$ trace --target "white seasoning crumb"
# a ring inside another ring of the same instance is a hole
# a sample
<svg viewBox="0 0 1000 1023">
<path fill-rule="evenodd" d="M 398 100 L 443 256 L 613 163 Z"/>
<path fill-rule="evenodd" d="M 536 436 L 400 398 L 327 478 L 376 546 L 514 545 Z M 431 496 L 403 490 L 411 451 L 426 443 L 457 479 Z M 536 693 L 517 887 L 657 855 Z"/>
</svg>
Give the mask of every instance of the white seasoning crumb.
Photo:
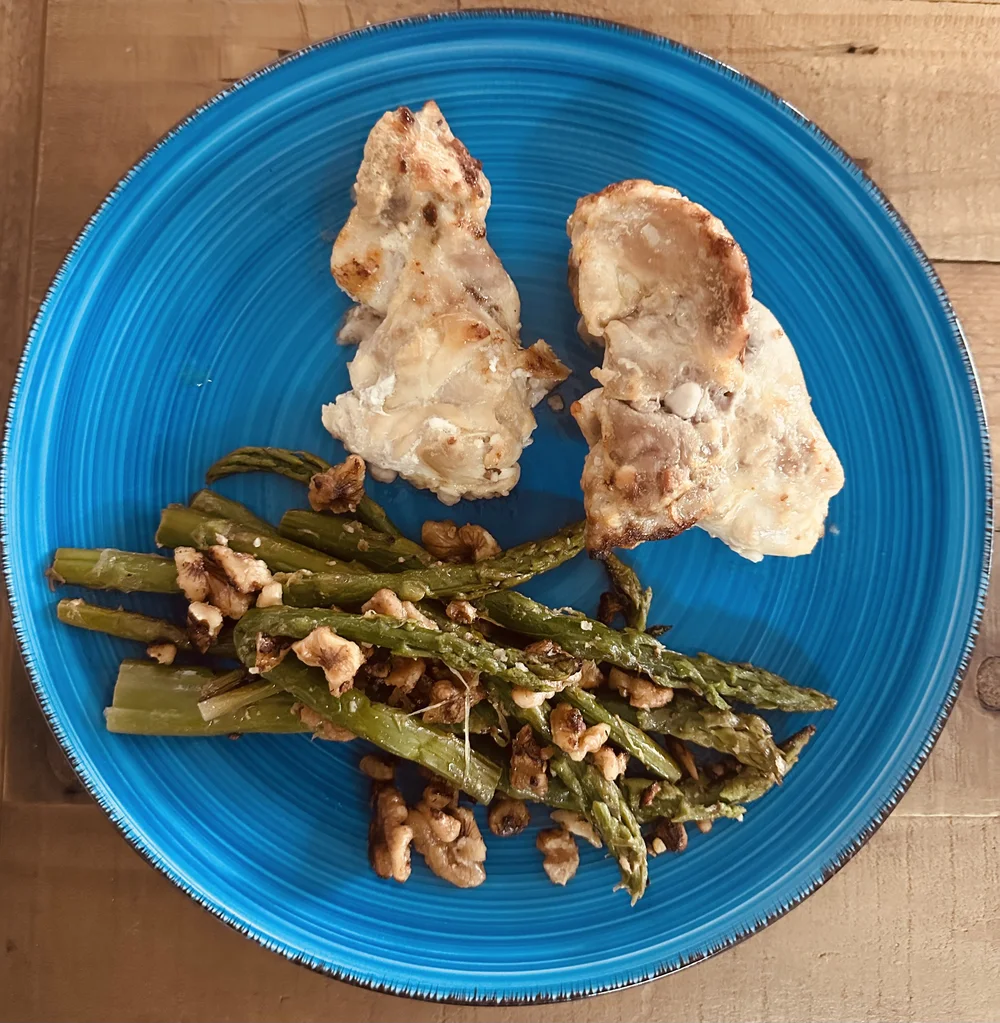
<svg viewBox="0 0 1000 1023">
<path fill-rule="evenodd" d="M 561 395 L 556 394 L 548 395 L 547 403 L 552 410 L 556 412 L 564 411 L 565 403 Z"/>
<path fill-rule="evenodd" d="M 349 534 L 354 534 L 354 527 L 351 525 L 346 525 L 343 527 L 345 532 Z"/>
<path fill-rule="evenodd" d="M 839 527 L 835 524 L 829 524 L 828 530 L 831 535 L 839 535 L 840 531 Z"/>
<path fill-rule="evenodd" d="M 592 631 L 593 626 L 591 622 L 587 621 L 581 621 L 580 624 L 581 630 L 587 632 Z"/>
<path fill-rule="evenodd" d="M 398 563 L 402 564 L 405 563 L 405 557 L 401 556 L 397 558 Z"/>
<path fill-rule="evenodd" d="M 260 537 L 256 537 L 253 542 L 253 546 L 258 549 L 261 545 L 261 539 Z"/>
<path fill-rule="evenodd" d="M 228 546 L 228 538 L 221 533 L 217 533 L 215 538 L 216 540 L 216 544 L 223 546 Z"/>
</svg>

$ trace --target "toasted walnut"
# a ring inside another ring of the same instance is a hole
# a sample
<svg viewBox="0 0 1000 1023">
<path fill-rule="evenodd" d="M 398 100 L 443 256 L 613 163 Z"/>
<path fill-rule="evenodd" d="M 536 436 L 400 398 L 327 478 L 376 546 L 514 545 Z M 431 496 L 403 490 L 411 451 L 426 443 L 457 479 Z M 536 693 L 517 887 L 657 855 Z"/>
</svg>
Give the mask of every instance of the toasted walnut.
<svg viewBox="0 0 1000 1023">
<path fill-rule="evenodd" d="M 695 781 L 699 781 L 699 772 L 692 751 L 679 739 L 672 737 L 667 737 L 666 745 L 669 751 L 681 765 L 689 776 Z"/>
<path fill-rule="evenodd" d="M 526 709 L 532 709 L 541 706 L 547 699 L 553 695 L 553 692 L 531 690 L 516 686 L 511 688 L 511 697 L 513 701 L 519 708 Z"/>
<path fill-rule="evenodd" d="M 210 569 L 208 577 L 209 593 L 209 602 L 219 609 L 225 617 L 235 620 L 239 619 L 249 610 L 253 603 L 254 597 L 253 593 L 242 593 L 233 586 L 220 574 Z"/>
<path fill-rule="evenodd" d="M 428 706 L 422 717 L 425 723 L 457 724 L 465 720 L 467 705 L 470 709 L 482 700 L 485 694 L 482 688 L 476 684 L 468 685 L 455 679 L 442 679 L 434 683 L 430 690 L 430 698 Z"/>
<path fill-rule="evenodd" d="M 499 837 L 510 837 L 520 833 L 530 824 L 530 811 L 524 801 L 510 797 L 504 796 L 495 799 L 490 806 L 488 813 L 488 824 L 491 832 Z"/>
<path fill-rule="evenodd" d="M 712 820 L 699 820 L 694 823 L 701 834 L 706 834 L 712 830 L 713 824 Z"/>
<path fill-rule="evenodd" d="M 209 595 L 208 568 L 203 554 L 192 547 L 182 547 L 174 548 L 174 560 L 177 573 L 179 587 L 189 602 L 205 602 Z"/>
<path fill-rule="evenodd" d="M 602 840 L 593 827 L 582 815 L 574 811 L 557 809 L 552 811 L 550 816 L 562 827 L 572 834 L 583 839 L 596 848 L 601 848 Z"/>
<path fill-rule="evenodd" d="M 439 629 L 437 623 L 425 615 L 411 601 L 402 601 L 395 592 L 387 588 L 381 588 L 362 606 L 362 613 L 371 613 L 383 615 L 401 620 L 408 620 L 427 628 L 435 631 Z"/>
<path fill-rule="evenodd" d="M 401 883 L 408 879 L 411 871 L 410 846 L 414 836 L 408 822 L 409 812 L 401 793 L 393 785 L 377 783 L 373 786 L 373 812 L 369 827 L 369 859 L 377 875 L 385 879 L 393 879 Z"/>
<path fill-rule="evenodd" d="M 359 766 L 363 773 L 376 782 L 393 782 L 395 774 L 395 768 L 393 764 L 382 758 L 368 753 L 360 759 Z"/>
<path fill-rule="evenodd" d="M 322 668 L 332 695 L 339 696 L 352 687 L 354 677 L 364 660 L 360 647 L 356 644 L 339 636 L 329 626 L 320 626 L 312 631 L 308 636 L 292 644 L 292 648 L 299 660 L 310 666 Z"/>
<path fill-rule="evenodd" d="M 310 481 L 308 495 L 310 506 L 316 511 L 329 511 L 340 514 L 354 512 L 365 495 L 364 484 L 366 468 L 362 458 L 352 454 L 343 462 L 313 476 Z"/>
<path fill-rule="evenodd" d="M 433 873 L 459 887 L 465 888 L 478 886 L 486 879 L 486 873 L 483 864 L 486 858 L 486 847 L 472 812 L 468 807 L 455 806 L 450 814 L 432 810 L 424 804 L 419 804 L 408 815 L 407 822 L 413 833 L 413 846 L 424 858 Z M 441 817 L 448 817 L 459 827 L 456 833 L 453 826 L 442 823 Z M 442 835 L 456 834 L 454 838 L 446 840 Z"/>
<path fill-rule="evenodd" d="M 597 617 L 603 624 L 611 626 L 619 614 L 625 614 L 626 606 L 620 595 L 611 591 L 604 591 L 599 598 Z"/>
<path fill-rule="evenodd" d="M 149 644 L 146 649 L 147 656 L 159 663 L 165 665 L 172 665 L 177 653 L 177 646 L 173 643 L 163 642 Z"/>
<path fill-rule="evenodd" d="M 530 643 L 524 648 L 526 653 L 542 659 L 553 660 L 560 657 L 564 657 L 568 656 L 567 652 L 558 644 L 548 638 Z"/>
<path fill-rule="evenodd" d="M 582 761 L 586 755 L 599 749 L 607 741 L 611 728 L 604 722 L 588 728 L 579 710 L 566 703 L 558 703 L 550 713 L 550 724 L 553 742 L 575 761 Z"/>
<path fill-rule="evenodd" d="M 608 746 L 603 746 L 591 754 L 592 761 L 607 781 L 614 781 L 625 772 L 628 761 L 628 755 L 624 752 L 619 752 Z"/>
<path fill-rule="evenodd" d="M 356 738 L 355 734 L 344 728 L 333 723 L 311 708 L 301 703 L 293 704 L 293 710 L 305 726 L 312 731 L 315 738 L 327 741 L 342 742 L 350 741 Z"/>
<path fill-rule="evenodd" d="M 581 665 L 580 678 L 577 684 L 580 688 L 587 690 L 597 688 L 604 684 L 605 680 L 604 675 L 599 668 L 596 662 L 588 660 L 584 660 Z"/>
<path fill-rule="evenodd" d="M 274 581 L 266 563 L 248 554 L 237 552 L 224 545 L 218 544 L 210 547 L 206 553 L 207 557 L 220 571 L 228 583 L 241 594 L 255 593 Z"/>
<path fill-rule="evenodd" d="M 429 776 L 429 783 L 423 791 L 422 802 L 433 809 L 439 809 L 452 808 L 458 805 L 458 790 L 445 780 L 425 770 L 425 773 Z"/>
<path fill-rule="evenodd" d="M 673 700 L 673 689 L 659 686 L 647 680 L 627 673 L 613 666 L 609 674 L 609 684 L 626 697 L 632 706 L 641 709 L 652 709 L 664 706 Z"/>
<path fill-rule="evenodd" d="M 192 644 L 200 653 L 206 653 L 215 642 L 219 635 L 223 624 L 223 617 L 218 608 L 201 601 L 194 601 L 189 604 L 187 615 L 187 633 Z"/>
<path fill-rule="evenodd" d="M 394 655 L 391 660 L 391 667 L 384 679 L 385 684 L 389 685 L 406 693 L 410 692 L 423 675 L 426 669 L 426 662 L 420 658 L 410 658 Z"/>
<path fill-rule="evenodd" d="M 446 607 L 446 616 L 452 621 L 462 624 L 471 624 L 475 622 L 478 616 L 478 612 L 474 605 L 469 601 L 465 600 L 452 600 Z"/>
<path fill-rule="evenodd" d="M 540 832 L 536 840 L 536 846 L 543 855 L 543 867 L 551 882 L 564 886 L 575 874 L 579 865 L 579 853 L 573 836 L 561 827 Z"/>
<path fill-rule="evenodd" d="M 272 581 L 262 587 L 256 601 L 256 606 L 260 608 L 279 606 L 283 604 L 283 589 L 281 583 L 276 581 Z"/>
<path fill-rule="evenodd" d="M 498 555 L 502 551 L 494 537 L 483 526 L 468 524 L 460 527 L 450 520 L 424 522 L 421 532 L 422 545 L 437 559 L 450 562 L 476 562 Z"/>
<path fill-rule="evenodd" d="M 668 852 L 683 852 L 687 847 L 688 842 L 686 830 L 684 824 L 670 821 L 665 818 L 659 818 L 646 842 L 648 853 L 653 856 Z"/>
<path fill-rule="evenodd" d="M 535 793 L 539 798 L 544 797 L 548 790 L 547 760 L 529 725 L 524 725 L 513 739 L 511 750 L 510 775 L 511 784 L 517 789 Z"/>
<path fill-rule="evenodd" d="M 286 637 L 273 637 L 259 632 L 256 637 L 256 654 L 254 666 L 250 670 L 252 674 L 262 674 L 272 670 L 284 660 L 292 646 L 292 640 Z"/>
<path fill-rule="evenodd" d="M 639 800 L 641 807 L 648 807 L 654 802 L 662 787 L 659 781 L 654 780 L 641 792 Z"/>
</svg>

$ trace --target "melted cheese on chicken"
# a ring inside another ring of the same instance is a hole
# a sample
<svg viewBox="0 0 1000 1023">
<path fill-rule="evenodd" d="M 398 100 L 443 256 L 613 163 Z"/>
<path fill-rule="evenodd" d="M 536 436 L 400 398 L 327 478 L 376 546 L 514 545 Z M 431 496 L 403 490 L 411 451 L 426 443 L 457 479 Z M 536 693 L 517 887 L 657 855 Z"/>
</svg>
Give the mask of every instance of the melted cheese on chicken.
<svg viewBox="0 0 1000 1023">
<path fill-rule="evenodd" d="M 405 107 L 384 115 L 370 133 L 356 184 L 356 204 L 332 251 L 331 270 L 339 286 L 360 304 L 346 319 L 339 340 L 360 345 L 349 369 L 352 389 L 323 408 L 323 425 L 351 451 L 363 456 L 377 478 L 388 479 L 398 473 L 417 486 L 434 491 L 443 502 L 507 495 L 520 477 L 518 461 L 536 425 L 532 409 L 568 372 L 542 340 L 524 350 L 519 341 L 520 303 L 516 288 L 486 239 L 485 217 L 490 204 L 490 186 L 478 163 L 452 134 L 437 105 L 430 101 L 417 115 Z"/>
<path fill-rule="evenodd" d="M 829 500 L 845 482 L 841 465 L 815 416 L 794 349 L 772 314 L 753 298 L 747 258 L 719 219 L 674 190 L 645 181 L 624 181 L 581 200 L 567 225 L 571 240 L 570 281 L 585 334 L 605 341 L 604 364 L 592 373 L 602 386 L 577 401 L 572 410 L 590 447 L 582 479 L 587 517 L 587 547 L 599 551 L 671 536 L 697 524 L 752 561 L 769 554 L 792 556 L 810 552 L 823 533 Z"/>
</svg>

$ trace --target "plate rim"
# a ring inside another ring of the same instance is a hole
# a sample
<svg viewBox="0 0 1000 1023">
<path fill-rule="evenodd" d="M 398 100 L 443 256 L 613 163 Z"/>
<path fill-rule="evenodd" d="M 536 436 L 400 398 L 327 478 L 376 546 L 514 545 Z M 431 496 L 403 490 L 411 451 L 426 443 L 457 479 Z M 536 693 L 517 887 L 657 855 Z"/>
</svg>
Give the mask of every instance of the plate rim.
<svg viewBox="0 0 1000 1023">
<path fill-rule="evenodd" d="M 84 787 L 129 845 L 149 864 L 214 917 L 264 947 L 325 976 L 379 993 L 446 1004 L 478 1006 L 519 1006 L 561 1003 L 624 990 L 661 979 L 734 947 L 794 909 L 842 869 L 873 836 L 896 807 L 934 748 L 957 700 L 982 623 L 989 583 L 993 546 L 993 458 L 980 378 L 963 328 L 931 260 L 899 212 L 869 174 L 827 132 L 788 101 L 752 77 L 721 60 L 671 38 L 614 20 L 537 8 L 486 8 L 428 13 L 362 26 L 294 50 L 242 77 L 191 110 L 164 133 L 120 177 L 81 228 L 47 288 L 29 329 L 10 394 L 0 458 L 0 544 L 5 584 L 18 651 L 44 717 Z M 842 854 L 791 898 L 751 926 L 732 933 L 714 947 L 683 958 L 670 959 L 651 971 L 615 982 L 556 992 L 456 995 L 427 985 L 418 987 L 377 980 L 324 963 L 262 933 L 197 892 L 161 860 L 156 849 L 147 845 L 113 801 L 105 799 L 73 751 L 40 683 L 38 671 L 24 638 L 22 616 L 12 583 L 11 544 L 5 512 L 11 479 L 8 473 L 11 434 L 17 412 L 21 385 L 34 341 L 62 281 L 91 230 L 133 177 L 155 154 L 201 114 L 253 82 L 306 55 L 356 39 L 434 22 L 483 21 L 500 17 L 516 21 L 560 22 L 638 38 L 663 49 L 674 51 L 710 67 L 785 111 L 853 174 L 882 209 L 914 255 L 946 317 L 970 385 L 981 445 L 985 498 L 983 550 L 973 614 L 958 666 L 941 708 L 918 753 L 884 803 Z"/>
</svg>

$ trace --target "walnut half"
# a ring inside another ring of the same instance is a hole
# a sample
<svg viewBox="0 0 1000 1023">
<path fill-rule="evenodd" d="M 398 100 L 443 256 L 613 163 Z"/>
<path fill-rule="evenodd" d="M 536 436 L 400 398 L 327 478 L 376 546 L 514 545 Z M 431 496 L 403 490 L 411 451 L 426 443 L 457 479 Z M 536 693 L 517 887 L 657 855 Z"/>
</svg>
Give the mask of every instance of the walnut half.
<svg viewBox="0 0 1000 1023">
<path fill-rule="evenodd" d="M 565 885 L 575 874 L 579 865 L 579 853 L 573 836 L 561 827 L 540 832 L 536 840 L 536 846 L 543 855 L 543 867 L 547 875 L 552 882 L 559 885 Z"/>
<path fill-rule="evenodd" d="M 511 797 L 501 796 L 494 800 L 490 807 L 488 814 L 488 824 L 491 832 L 499 837 L 510 837 L 521 833 L 530 824 L 530 812 L 525 802 Z"/>
<path fill-rule="evenodd" d="M 353 513 L 365 495 L 364 484 L 366 469 L 364 460 L 357 455 L 352 454 L 343 462 L 315 475 L 310 479 L 308 495 L 310 506 L 316 511 L 329 511 L 340 514 L 348 512 Z"/>
<path fill-rule="evenodd" d="M 292 649 L 300 661 L 310 666 L 322 668 L 332 695 L 339 696 L 352 687 L 354 677 L 364 661 L 362 651 L 358 645 L 341 637 L 328 626 L 319 626 L 303 639 L 292 644 Z"/>
<path fill-rule="evenodd" d="M 622 671 L 616 667 L 612 667 L 609 674 L 609 684 L 627 698 L 631 706 L 641 709 L 653 709 L 665 706 L 673 700 L 673 692 L 671 688 L 659 686 L 646 679 Z"/>
<path fill-rule="evenodd" d="M 468 524 L 460 527 L 450 520 L 428 521 L 423 524 L 421 532 L 421 544 L 437 559 L 450 562 L 477 562 L 498 555 L 502 551 L 494 537 L 483 526 Z"/>
<path fill-rule="evenodd" d="M 434 808 L 423 799 L 408 815 L 407 822 L 412 831 L 414 848 L 422 855 L 434 874 L 461 888 L 477 887 L 487 879 L 484 864 L 486 857 L 486 847 L 472 812 L 468 807 L 455 806 L 448 810 Z"/>
<path fill-rule="evenodd" d="M 606 723 L 599 723 L 588 728 L 579 710 L 567 703 L 558 703 L 550 713 L 550 724 L 553 742 L 574 761 L 582 761 L 588 753 L 593 753 L 600 749 L 608 739 L 610 728 Z"/>
<path fill-rule="evenodd" d="M 408 823 L 409 812 L 400 791 L 391 784 L 375 782 L 373 786 L 373 812 L 369 827 L 369 859 L 378 877 L 404 882 L 409 878 L 411 871 L 410 845 L 414 837 L 413 832 Z"/>
<path fill-rule="evenodd" d="M 548 790 L 547 760 L 529 725 L 524 725 L 513 739 L 512 746 L 510 768 L 510 781 L 515 788 L 534 793 L 540 798 L 545 796 Z"/>
</svg>

